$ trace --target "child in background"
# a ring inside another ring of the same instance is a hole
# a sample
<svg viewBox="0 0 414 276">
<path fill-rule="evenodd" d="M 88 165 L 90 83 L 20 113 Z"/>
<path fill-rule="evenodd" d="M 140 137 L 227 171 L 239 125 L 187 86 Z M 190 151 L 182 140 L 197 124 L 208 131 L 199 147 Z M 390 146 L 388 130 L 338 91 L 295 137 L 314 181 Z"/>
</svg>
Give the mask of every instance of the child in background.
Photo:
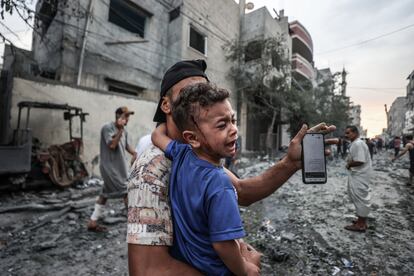
<svg viewBox="0 0 414 276">
<path fill-rule="evenodd" d="M 238 208 L 236 193 L 227 175 L 220 165 L 220 158 L 233 156 L 236 152 L 237 128 L 235 124 L 234 113 L 228 100 L 229 92 L 224 89 L 219 89 L 208 83 L 200 83 L 184 88 L 172 106 L 173 118 L 187 145 L 171 140 L 166 134 L 167 130 L 165 124 L 160 125 L 152 134 L 152 142 L 164 151 L 167 157 L 173 160 L 171 172 L 169 191 L 174 224 L 174 242 L 171 253 L 176 259 L 189 263 L 206 275 L 259 275 L 259 268 L 242 257 L 237 240 L 245 236 Z"/>
</svg>

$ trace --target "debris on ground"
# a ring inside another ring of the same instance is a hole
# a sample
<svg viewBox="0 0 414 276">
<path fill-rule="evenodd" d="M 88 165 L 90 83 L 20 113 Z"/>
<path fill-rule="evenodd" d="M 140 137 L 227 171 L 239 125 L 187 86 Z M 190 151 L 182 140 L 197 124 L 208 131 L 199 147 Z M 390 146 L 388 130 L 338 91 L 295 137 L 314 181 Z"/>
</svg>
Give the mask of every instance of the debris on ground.
<svg viewBox="0 0 414 276">
<path fill-rule="evenodd" d="M 369 228 L 365 234 L 346 231 L 343 227 L 355 219 L 355 210 L 347 195 L 345 162 L 341 159 L 330 161 L 328 165 L 328 183 L 323 185 L 304 185 L 299 171 L 273 195 L 248 207 L 242 207 L 242 216 L 248 236 L 244 239 L 264 254 L 262 258 L 262 275 L 337 275 L 414 275 L 414 188 L 406 186 L 408 161 L 403 158 L 391 164 L 389 153 L 383 152 L 374 156 L 374 171 L 372 190 L 372 211 L 368 219 Z M 108 232 L 98 233 L 87 231 L 86 224 L 93 210 L 95 201 L 101 187 L 100 179 L 91 178 L 86 180 L 83 185 L 65 189 L 53 188 L 39 192 L 24 191 L 0 194 L 0 275 L 128 275 L 126 236 L 126 210 L 121 199 L 108 200 L 105 215 L 102 223 L 108 228 Z M 243 158 L 239 170 L 240 175 L 255 176 L 274 163 L 265 159 Z"/>
</svg>

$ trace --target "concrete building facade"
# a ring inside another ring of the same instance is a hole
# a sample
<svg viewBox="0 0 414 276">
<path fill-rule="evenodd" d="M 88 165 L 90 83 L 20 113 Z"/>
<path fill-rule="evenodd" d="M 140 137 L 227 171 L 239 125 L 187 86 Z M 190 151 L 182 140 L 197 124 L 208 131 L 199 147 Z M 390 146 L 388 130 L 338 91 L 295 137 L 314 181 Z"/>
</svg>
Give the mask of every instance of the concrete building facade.
<svg viewBox="0 0 414 276">
<path fill-rule="evenodd" d="M 388 133 L 391 137 L 396 136 L 401 136 L 403 133 L 405 121 L 405 115 L 407 111 L 406 98 L 407 97 L 397 97 L 392 104 L 388 112 Z"/>
<path fill-rule="evenodd" d="M 350 110 L 350 118 L 351 124 L 357 126 L 360 131 L 362 131 L 361 120 L 361 105 L 356 105 L 353 103 L 351 103 Z"/>
<path fill-rule="evenodd" d="M 282 11 L 274 18 L 265 7 L 246 14 L 242 13 L 238 3 L 233 0 L 224 0 L 218 3 L 212 0 L 201 1 L 181 0 L 172 1 L 158 0 L 85 0 L 73 1 L 39 0 L 36 6 L 36 19 L 31 52 L 18 51 L 12 59 L 6 58 L 4 64 L 5 70 L 11 70 L 18 78 L 14 86 L 11 113 L 13 117 L 16 112 L 16 103 L 21 100 L 53 101 L 73 105 L 85 105 L 85 112 L 92 114 L 108 114 L 112 116 L 117 104 L 131 106 L 141 122 L 131 127 L 134 133 L 130 136 L 135 140 L 152 130 L 153 124 L 148 116 L 152 115 L 159 98 L 159 88 L 162 76 L 167 68 L 179 60 L 192 59 L 205 59 L 208 65 L 207 74 L 210 80 L 231 91 L 236 91 L 236 86 L 229 74 L 232 63 L 227 61 L 225 46 L 234 41 L 240 40 L 247 45 L 252 41 L 278 36 L 284 36 L 287 59 L 291 61 L 293 57 L 293 38 L 304 45 L 305 50 L 298 46 L 297 52 L 303 55 L 307 63 L 312 65 L 313 44 L 309 34 L 300 23 L 289 24 L 288 19 Z M 240 124 L 239 131 L 242 138 L 242 148 L 256 150 L 260 135 L 266 132 L 264 120 L 252 120 L 246 103 L 242 103 L 239 116 Z M 278 125 L 274 130 L 276 148 L 288 145 L 290 138 L 287 134 L 288 125 Z M 85 130 L 94 129 L 90 137 L 86 132 L 85 138 L 94 137 L 102 122 L 97 120 L 86 124 Z M 97 153 L 96 148 L 88 146 L 86 161 L 90 161 Z M 42 137 L 45 146 L 55 143 L 57 135 Z M 231 98 L 235 111 L 238 94 L 233 92 Z M 297 32 L 291 37 L 292 25 Z M 24 79 L 31 84 L 26 85 Z M 20 89 L 21 85 L 28 89 Z M 101 118 L 109 119 L 106 115 Z"/>
<path fill-rule="evenodd" d="M 268 75 L 264 77 L 264 81 L 281 73 L 276 69 L 276 64 L 272 64 L 272 57 L 261 52 L 262 48 L 254 51 L 252 56 L 248 58 L 247 53 L 262 41 L 273 37 L 277 37 L 281 38 L 284 45 L 286 60 L 290 61 L 292 56 L 292 40 L 289 34 L 289 29 L 288 16 L 287 18 L 281 10 L 276 18 L 272 17 L 268 10 L 263 7 L 245 15 L 243 25 L 243 30 L 241 36 L 242 41 L 245 46 L 245 58 L 242 64 L 244 70 L 255 71 L 258 64 L 267 64 L 270 68 Z M 241 129 L 242 133 L 246 133 L 246 136 L 244 145 L 247 150 L 264 150 L 264 145 L 267 131 L 272 119 L 268 114 L 259 114 L 244 101 L 241 110 L 241 120 L 246 123 L 241 124 Z M 272 139 L 273 148 L 277 150 L 278 148 L 288 145 L 290 138 L 287 133 L 288 126 L 283 124 L 276 124 L 273 130 Z M 255 91 L 249 91 L 243 90 L 243 93 L 252 93 Z M 287 79 L 290 79 L 290 69 L 288 73 Z"/>
<path fill-rule="evenodd" d="M 234 81 L 228 76 L 232 64 L 227 61 L 224 46 L 229 43 L 240 39 L 247 45 L 250 41 L 283 35 L 286 41 L 286 52 L 290 61 L 292 53 L 292 41 L 289 35 L 289 22 L 282 12 L 277 18 L 273 18 L 265 7 L 256 10 L 242 17 L 238 3 L 232 0 L 223 0 L 218 6 L 213 0 L 198 2 L 190 1 L 134 0 L 130 1 L 110 0 L 83 0 L 62 5 L 59 1 L 41 1 L 37 2 L 37 11 L 45 16 L 39 18 L 37 23 L 38 29 L 33 38 L 33 56 L 41 75 L 66 83 L 74 84 L 94 89 L 135 96 L 140 99 L 155 101 L 159 98 L 157 91 L 164 71 L 176 61 L 186 59 L 206 59 L 208 66 L 207 73 L 210 79 L 231 91 L 235 91 Z M 257 144 L 256 129 L 248 129 L 249 121 L 247 117 L 248 111 L 245 104 L 239 115 L 242 148 L 246 148 L 246 141 Z M 279 145 L 288 145 L 289 139 L 286 133 L 287 126 L 283 126 L 280 130 L 276 130 Z M 237 101 L 237 93 L 232 93 L 232 101 L 234 108 Z M 258 147 L 247 147 L 254 150 Z M 245 137 L 250 133 L 250 138 Z"/>
<path fill-rule="evenodd" d="M 298 21 L 294 21 L 289 24 L 291 33 L 292 43 L 292 73 L 294 78 L 303 85 L 307 87 L 314 87 L 316 84 L 317 71 L 314 67 L 313 54 L 313 43 L 312 38 L 310 34 L 302 24 Z"/>
<path fill-rule="evenodd" d="M 413 134 L 414 132 L 414 70 L 407 78 L 408 81 L 407 88 L 406 98 L 407 102 L 407 110 L 405 114 L 405 121 L 404 128 L 403 130 L 404 134 Z"/>
<path fill-rule="evenodd" d="M 36 23 L 37 29 L 33 36 L 33 56 L 42 75 L 64 82 L 91 88 L 122 93 L 156 101 L 159 96 L 158 92 L 161 79 L 166 69 L 179 60 L 192 59 L 205 59 L 208 64 L 207 72 L 212 80 L 229 89 L 233 88 L 232 82 L 225 76 L 230 66 L 225 59 L 225 54 L 222 45 L 238 37 L 239 27 L 239 16 L 238 5 L 232 0 L 223 0 L 216 6 L 212 0 L 199 2 L 190 1 L 106 0 L 55 1 L 42 0 L 37 3 L 36 11 L 41 15 Z"/>
</svg>

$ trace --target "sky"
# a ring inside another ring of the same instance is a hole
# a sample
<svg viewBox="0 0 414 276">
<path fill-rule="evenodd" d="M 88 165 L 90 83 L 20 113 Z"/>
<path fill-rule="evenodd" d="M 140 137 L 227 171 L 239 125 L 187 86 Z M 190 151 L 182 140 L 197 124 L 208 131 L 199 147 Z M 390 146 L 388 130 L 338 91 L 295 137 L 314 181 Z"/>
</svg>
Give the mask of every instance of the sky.
<svg viewBox="0 0 414 276">
<path fill-rule="evenodd" d="M 255 9 L 265 6 L 274 14 L 273 9 L 277 10 L 284 9 L 290 21 L 297 20 L 303 24 L 312 37 L 314 48 L 314 59 L 315 65 L 319 70 L 328 67 L 334 72 L 339 71 L 344 67 L 348 73 L 347 82 L 347 94 L 355 104 L 360 104 L 362 108 L 362 125 L 364 129 L 368 129 L 368 136 L 373 136 L 382 132 L 382 128 L 386 127 L 385 103 L 389 108 L 396 97 L 406 96 L 407 77 L 414 69 L 414 0 L 408 0 L 275 0 L 250 0 L 255 5 Z M 406 29 L 390 34 L 395 31 L 406 27 Z M 380 36 L 382 37 L 374 40 L 366 41 Z M 347 47 L 357 44 L 357 46 Z"/>
<path fill-rule="evenodd" d="M 284 9 L 290 21 L 297 20 L 301 22 L 312 36 L 314 48 L 314 58 L 315 66 L 319 69 L 330 67 L 332 72 L 341 71 L 344 67 L 348 73 L 348 81 L 347 94 L 354 103 L 362 105 L 362 125 L 364 129 L 368 129 L 368 136 L 373 136 L 382 132 L 382 128 L 386 128 L 386 117 L 384 109 L 384 103 L 389 108 L 396 97 L 406 95 L 407 76 L 414 70 L 414 0 L 266 0 L 249 0 L 254 3 L 255 9 L 266 6 L 274 17 L 273 9 L 277 10 Z M 10 33 L 6 35 L 17 46 L 29 50 L 31 46 L 31 30 L 16 16 L 6 15 L 5 21 L 0 20 L 0 32 L 5 33 L 10 32 L 3 26 L 5 25 L 17 34 L 19 38 Z M 3 44 L 0 43 L 0 53 L 3 53 Z M 32 8 L 36 1 L 32 1 Z"/>
</svg>

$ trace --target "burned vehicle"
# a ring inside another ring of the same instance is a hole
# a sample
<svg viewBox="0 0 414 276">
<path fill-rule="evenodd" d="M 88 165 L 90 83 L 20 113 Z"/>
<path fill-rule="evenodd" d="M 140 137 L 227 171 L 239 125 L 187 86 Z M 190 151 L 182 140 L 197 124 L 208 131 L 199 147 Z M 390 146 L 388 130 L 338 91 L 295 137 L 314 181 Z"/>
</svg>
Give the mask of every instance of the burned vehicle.
<svg viewBox="0 0 414 276">
<path fill-rule="evenodd" d="M 5 145 L 0 145 L 0 176 L 10 176 L 14 177 L 23 175 L 25 179 L 37 179 L 45 177 L 60 187 L 66 187 L 77 181 L 80 181 L 89 175 L 80 157 L 83 145 L 83 124 L 88 113 L 83 112 L 82 108 L 71 106 L 67 104 L 58 104 L 43 102 L 23 101 L 18 103 L 19 112 L 18 110 L 17 128 L 13 131 L 11 142 Z M 63 111 L 63 119 L 69 123 L 69 141 L 61 144 L 52 145 L 46 149 L 42 149 L 38 139 L 32 137 L 32 130 L 30 127 L 30 117 L 32 109 L 46 109 Z M 73 135 L 73 119 L 79 119 L 80 132 L 78 138 Z M 25 126 L 22 125 L 22 117 L 25 110 Z"/>
</svg>

